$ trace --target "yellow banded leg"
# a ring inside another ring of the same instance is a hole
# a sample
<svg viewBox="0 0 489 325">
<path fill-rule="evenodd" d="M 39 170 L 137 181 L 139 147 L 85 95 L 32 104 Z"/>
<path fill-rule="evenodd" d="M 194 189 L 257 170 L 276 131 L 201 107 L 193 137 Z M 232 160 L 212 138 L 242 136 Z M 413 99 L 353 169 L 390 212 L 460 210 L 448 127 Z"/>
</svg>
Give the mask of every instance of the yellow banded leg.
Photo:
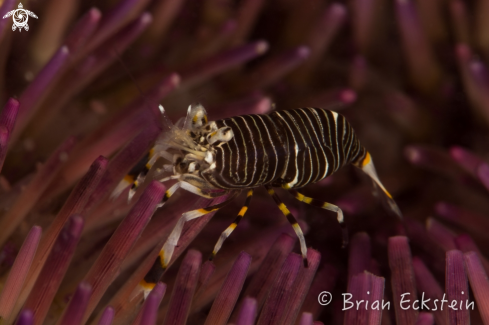
<svg viewBox="0 0 489 325">
<path fill-rule="evenodd" d="M 181 185 L 181 182 L 177 182 L 168 189 L 165 193 L 163 197 L 161 202 L 157 205 L 158 208 L 162 207 L 175 192 Z"/>
<path fill-rule="evenodd" d="M 144 168 L 139 174 L 134 182 L 133 182 L 129 191 L 128 197 L 128 201 L 130 202 L 134 196 L 136 192 L 138 187 L 142 184 L 143 184 L 146 177 L 150 169 L 150 167 L 145 166 Z"/>
<path fill-rule="evenodd" d="M 330 203 L 319 200 L 305 196 L 301 193 L 295 190 L 289 190 L 289 192 L 293 194 L 296 199 L 307 204 L 331 211 L 337 213 L 337 220 L 341 227 L 342 233 L 342 239 L 343 241 L 342 246 L 345 247 L 348 243 L 348 231 L 344 222 L 344 216 L 342 210 L 337 206 Z"/>
<path fill-rule="evenodd" d="M 233 200 L 240 192 L 233 192 L 230 197 L 223 202 L 206 208 L 198 209 L 186 212 L 180 218 L 159 253 L 159 255 L 156 259 L 151 269 L 140 283 L 140 287 L 144 292 L 145 298 L 147 296 L 155 285 L 160 280 L 170 261 L 183 229 L 185 222 L 198 218 L 204 215 L 217 210 L 221 208 Z"/>
<path fill-rule="evenodd" d="M 110 199 L 115 199 L 119 197 L 119 196 L 127 187 L 132 186 L 132 185 L 134 182 L 134 176 L 128 174 L 122 179 L 113 191 L 110 196 Z"/>
<path fill-rule="evenodd" d="M 281 211 L 286 217 L 289 222 L 292 226 L 295 232 L 298 237 L 300 242 L 301 252 L 303 259 L 305 267 L 308 267 L 307 252 L 307 248 L 305 240 L 304 235 L 297 221 L 272 188 L 266 185 L 267 192 L 271 195 L 278 207 Z"/>
<path fill-rule="evenodd" d="M 153 158 L 155 151 L 153 147 L 129 172 L 125 179 L 130 178 L 131 179 L 130 183 L 131 185 L 128 196 L 129 203 L 135 194 L 138 187 L 144 182 L 145 178 L 152 166 L 150 162 L 152 156 Z"/>
<path fill-rule="evenodd" d="M 216 190 L 211 188 L 207 189 L 202 189 L 185 181 L 181 181 L 181 188 L 185 190 L 195 194 L 202 197 L 211 199 L 214 198 L 222 196 L 228 194 L 228 191 L 222 190 Z"/>
<path fill-rule="evenodd" d="M 247 196 L 245 202 L 238 215 L 231 225 L 224 231 L 222 233 L 218 241 L 215 246 L 213 251 L 210 257 L 209 256 L 209 260 L 212 260 L 221 248 L 224 242 L 234 230 L 244 216 L 248 209 L 254 191 L 255 190 L 251 189 L 247 192 Z"/>
<path fill-rule="evenodd" d="M 367 151 L 362 161 L 354 165 L 359 168 L 366 174 L 371 178 L 375 185 L 379 187 L 384 194 L 389 207 L 399 218 L 402 218 L 402 213 L 393 199 L 391 194 L 388 192 L 379 179 L 377 174 L 370 154 Z"/>
<path fill-rule="evenodd" d="M 211 188 L 207 189 L 201 189 L 196 186 L 189 183 L 185 181 L 180 180 L 180 181 L 176 183 L 167 190 L 161 202 L 158 206 L 158 208 L 162 207 L 166 202 L 174 193 L 178 188 L 181 188 L 202 197 L 210 199 L 218 197 L 223 196 L 230 192 L 224 190 L 220 190 L 216 191 L 216 190 Z M 165 181 L 169 179 L 175 179 L 171 177 L 166 179 L 160 180 L 161 182 Z"/>
</svg>

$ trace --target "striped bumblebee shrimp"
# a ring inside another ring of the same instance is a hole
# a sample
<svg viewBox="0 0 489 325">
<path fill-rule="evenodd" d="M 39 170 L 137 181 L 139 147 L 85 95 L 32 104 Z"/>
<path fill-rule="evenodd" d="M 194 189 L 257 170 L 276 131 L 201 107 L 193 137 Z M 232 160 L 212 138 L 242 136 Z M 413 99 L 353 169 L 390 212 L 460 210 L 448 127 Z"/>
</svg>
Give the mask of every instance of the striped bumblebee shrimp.
<svg viewBox="0 0 489 325">
<path fill-rule="evenodd" d="M 266 115 L 245 115 L 209 122 L 206 111 L 201 104 L 189 106 L 186 118 L 173 125 L 169 125 L 169 130 L 162 133 L 149 153 L 124 179 L 113 194 L 117 195 L 130 185 L 129 200 L 159 157 L 164 158 L 169 162 L 155 172 L 160 181 L 177 180 L 164 194 L 160 207 L 180 188 L 205 198 L 211 198 L 228 195 L 227 199 L 219 204 L 186 212 L 181 216 L 162 248 L 152 267 L 140 284 L 146 295 L 160 279 L 168 265 L 186 222 L 192 220 L 219 209 L 236 198 L 244 190 L 248 191 L 246 200 L 237 217 L 221 235 L 213 250 L 211 258 L 217 254 L 226 239 L 236 227 L 247 211 L 255 189 L 264 186 L 292 226 L 300 241 L 300 247 L 305 266 L 307 267 L 307 247 L 303 233 L 297 221 L 275 192 L 274 188 L 282 188 L 289 191 L 299 201 L 334 212 L 342 228 L 344 246 L 348 238 L 342 211 L 338 206 L 303 195 L 298 189 L 326 178 L 343 166 L 351 164 L 363 171 L 373 182 L 374 188 L 383 193 L 383 199 L 394 214 L 401 217 L 400 211 L 392 197 L 379 180 L 370 154 L 360 143 L 352 127 L 342 115 L 329 110 L 309 107 L 289 110 L 274 111 Z"/>
</svg>

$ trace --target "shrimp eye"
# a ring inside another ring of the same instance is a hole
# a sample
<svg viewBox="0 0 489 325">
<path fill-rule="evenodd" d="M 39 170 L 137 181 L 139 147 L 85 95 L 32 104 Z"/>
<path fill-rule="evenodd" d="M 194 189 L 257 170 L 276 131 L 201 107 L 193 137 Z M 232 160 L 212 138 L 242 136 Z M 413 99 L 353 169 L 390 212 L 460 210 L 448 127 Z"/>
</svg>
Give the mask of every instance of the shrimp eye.
<svg viewBox="0 0 489 325">
<path fill-rule="evenodd" d="M 180 161 L 179 166 L 182 170 L 184 170 L 188 167 L 188 163 L 186 162 L 181 162 Z"/>
</svg>

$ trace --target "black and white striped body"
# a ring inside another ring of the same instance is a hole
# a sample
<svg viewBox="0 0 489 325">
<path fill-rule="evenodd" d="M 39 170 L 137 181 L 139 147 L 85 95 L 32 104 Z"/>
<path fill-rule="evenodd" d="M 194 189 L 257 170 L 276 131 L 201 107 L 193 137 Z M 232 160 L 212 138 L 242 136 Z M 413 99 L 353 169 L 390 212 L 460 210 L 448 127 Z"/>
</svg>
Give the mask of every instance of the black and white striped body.
<svg viewBox="0 0 489 325">
<path fill-rule="evenodd" d="M 366 154 L 365 150 L 359 142 L 351 126 L 342 115 L 328 110 L 313 108 L 300 108 L 291 110 L 276 111 L 266 115 L 244 115 L 215 121 L 218 128 L 229 127 L 233 131 L 234 137 L 229 141 L 210 146 L 215 155 L 215 168 L 203 171 L 200 176 L 215 187 L 223 189 L 238 189 L 253 188 L 266 185 L 289 188 L 299 188 L 318 181 L 330 175 L 346 164 L 362 161 Z"/>
<path fill-rule="evenodd" d="M 237 226 L 246 213 L 255 188 L 264 186 L 291 225 L 299 239 L 304 265 L 307 266 L 307 248 L 305 238 L 298 222 L 275 192 L 273 187 L 288 188 L 297 200 L 335 213 L 343 231 L 343 245 L 347 243 L 347 234 L 342 210 L 336 205 L 306 196 L 295 189 L 314 183 L 334 173 L 343 166 L 352 164 L 360 169 L 372 179 L 374 186 L 384 193 L 384 200 L 396 215 L 402 216 L 392 197 L 379 180 L 370 155 L 360 143 L 351 126 L 342 115 L 325 109 L 309 108 L 275 111 L 267 115 L 245 115 L 209 122 L 204 108 L 200 105 L 189 106 L 187 117 L 161 134 L 149 154 L 139 166 L 140 172 L 137 180 L 133 181 L 129 194 L 130 198 L 154 162 L 160 157 L 170 162 L 156 172 L 171 174 L 159 181 L 178 180 L 164 194 L 160 207 L 180 188 L 202 197 L 211 198 L 228 195 L 227 200 L 211 206 L 185 212 L 180 218 L 161 249 L 151 269 L 139 284 L 146 297 L 160 279 L 168 266 L 183 230 L 185 223 L 217 210 L 233 200 L 244 189 L 248 190 L 246 200 L 233 223 L 223 231 L 213 250 L 211 257 L 216 255 L 225 240 Z M 129 182 L 134 179 L 133 170 L 126 178 Z M 121 181 L 121 189 L 128 184 Z"/>
</svg>

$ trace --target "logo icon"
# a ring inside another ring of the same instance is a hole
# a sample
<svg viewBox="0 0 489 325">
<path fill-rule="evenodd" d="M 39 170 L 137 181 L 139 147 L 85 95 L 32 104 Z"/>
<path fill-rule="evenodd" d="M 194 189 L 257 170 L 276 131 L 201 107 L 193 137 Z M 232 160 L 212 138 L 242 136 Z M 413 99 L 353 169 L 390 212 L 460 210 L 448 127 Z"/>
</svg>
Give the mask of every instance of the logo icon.
<svg viewBox="0 0 489 325">
<path fill-rule="evenodd" d="M 19 3 L 18 8 L 7 13 L 7 14 L 3 16 L 3 19 L 13 16 L 13 21 L 12 30 L 14 31 L 18 28 L 20 33 L 23 27 L 27 32 L 29 29 L 29 27 L 27 23 L 28 21 L 28 16 L 30 16 L 37 19 L 39 17 L 32 12 L 28 10 L 23 9 L 23 7 L 21 3 Z"/>
</svg>

